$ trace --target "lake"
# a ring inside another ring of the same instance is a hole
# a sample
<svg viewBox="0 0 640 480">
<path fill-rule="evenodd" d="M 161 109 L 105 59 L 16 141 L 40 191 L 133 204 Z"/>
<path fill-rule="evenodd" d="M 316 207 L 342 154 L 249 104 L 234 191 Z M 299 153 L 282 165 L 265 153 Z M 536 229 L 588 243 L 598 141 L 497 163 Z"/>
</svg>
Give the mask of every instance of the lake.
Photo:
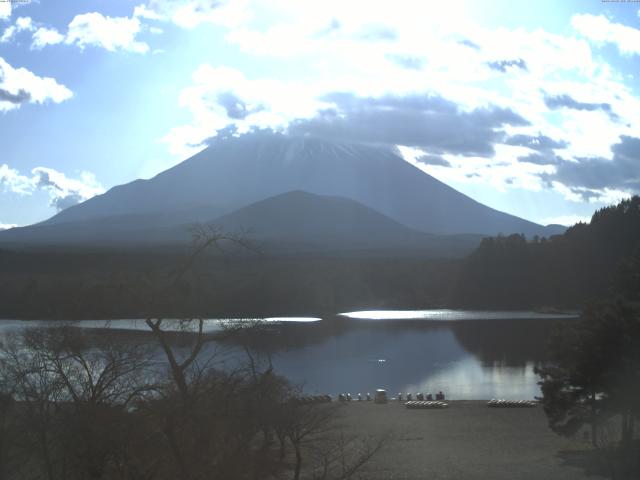
<svg viewBox="0 0 640 480">
<path fill-rule="evenodd" d="M 371 393 L 377 388 L 386 388 L 392 396 L 399 392 L 436 392 L 441 390 L 451 399 L 532 399 L 540 393 L 533 367 L 546 359 L 545 345 L 555 324 L 575 320 L 576 314 L 545 314 L 534 312 L 480 312 L 449 310 L 393 311 L 374 311 L 350 312 L 321 320 L 313 317 L 280 317 L 267 319 L 268 332 L 260 337 L 260 355 L 263 360 L 270 356 L 276 371 L 303 387 L 307 393 Z M 102 328 L 106 326 L 121 331 L 147 329 L 143 320 L 124 320 L 67 322 L 72 325 L 87 328 Z M 12 320 L 0 320 L 0 333 L 56 323 L 49 321 L 24 322 Z M 208 320 L 207 331 L 220 330 L 220 321 Z"/>
</svg>

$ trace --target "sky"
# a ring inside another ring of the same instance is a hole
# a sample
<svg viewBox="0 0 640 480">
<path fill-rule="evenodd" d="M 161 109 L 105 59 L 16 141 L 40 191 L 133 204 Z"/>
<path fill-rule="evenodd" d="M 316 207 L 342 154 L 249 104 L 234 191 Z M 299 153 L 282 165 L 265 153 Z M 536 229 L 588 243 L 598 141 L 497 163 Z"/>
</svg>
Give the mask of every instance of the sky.
<svg viewBox="0 0 640 480">
<path fill-rule="evenodd" d="M 632 1 L 581 0 L 545 1 L 417 1 L 187 0 L 0 0 L 0 229 L 42 221 L 61 210 L 137 178 L 149 178 L 198 152 L 222 129 L 234 128 L 238 133 L 261 129 L 320 135 L 331 138 L 396 146 L 404 158 L 429 174 L 488 206 L 543 224 L 586 221 L 595 210 L 640 192 L 640 3 Z"/>
</svg>

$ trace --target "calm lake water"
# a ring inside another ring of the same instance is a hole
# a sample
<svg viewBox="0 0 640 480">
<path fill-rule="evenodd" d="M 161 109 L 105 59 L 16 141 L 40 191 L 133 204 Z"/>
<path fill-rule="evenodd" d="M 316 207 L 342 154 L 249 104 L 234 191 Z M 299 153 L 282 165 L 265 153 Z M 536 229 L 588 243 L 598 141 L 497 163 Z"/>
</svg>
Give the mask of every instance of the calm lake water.
<svg viewBox="0 0 640 480">
<path fill-rule="evenodd" d="M 545 345 L 555 324 L 570 321 L 577 316 L 570 314 L 543 314 L 532 312 L 480 312 L 445 310 L 381 311 L 351 312 L 323 320 L 311 317 L 283 317 L 267 319 L 268 332 L 260 337 L 260 356 L 264 360 L 270 355 L 276 370 L 304 388 L 307 393 L 371 393 L 377 388 L 386 388 L 392 396 L 399 392 L 436 392 L 441 390 L 451 399 L 530 399 L 540 394 L 533 366 L 546 360 Z M 83 328 L 110 328 L 122 331 L 147 329 L 143 320 L 113 320 L 107 321 L 67 322 Z M 51 324 L 55 322 L 25 322 L 0 319 L 0 336 L 10 331 Z M 209 331 L 220 330 L 220 321 L 211 320 L 206 323 Z"/>
</svg>

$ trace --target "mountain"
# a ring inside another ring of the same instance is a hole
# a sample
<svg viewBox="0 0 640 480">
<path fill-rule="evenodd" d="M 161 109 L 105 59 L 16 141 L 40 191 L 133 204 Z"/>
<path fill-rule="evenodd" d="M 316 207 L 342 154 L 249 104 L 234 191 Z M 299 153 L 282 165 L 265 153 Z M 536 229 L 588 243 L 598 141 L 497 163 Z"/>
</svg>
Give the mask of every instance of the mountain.
<svg viewBox="0 0 640 480">
<path fill-rule="evenodd" d="M 484 206 L 423 172 L 387 148 L 351 143 L 341 143 L 314 137 L 297 137 L 274 133 L 257 132 L 237 137 L 216 138 L 209 147 L 190 158 L 148 180 L 138 180 L 116 187 L 83 203 L 64 210 L 43 224 L 51 224 L 133 214 L 153 214 L 186 210 L 194 205 L 211 207 L 227 213 L 267 198 L 287 192 L 301 190 L 316 194 L 349 198 L 375 210 L 412 229 L 438 234 L 474 233 L 488 235 L 516 233 L 547 236 L 561 232 L 562 228 L 548 228 Z"/>
<path fill-rule="evenodd" d="M 195 218 L 194 211 L 184 212 L 181 224 L 173 216 L 159 217 L 149 214 L 134 214 L 56 223 L 49 223 L 9 230 L 2 238 L 15 244 L 117 246 L 172 246 L 188 244 L 191 240 L 190 227 L 193 222 L 198 221 L 216 225 L 226 232 L 238 232 L 269 253 L 290 254 L 329 252 L 352 253 L 356 251 L 364 253 L 385 252 L 418 253 L 436 256 L 460 256 L 470 253 L 479 243 L 482 237 L 478 235 L 460 235 L 446 236 L 429 234 L 411 229 L 353 200 L 339 197 L 322 196 L 300 191 L 294 191 L 268 198 L 216 218 L 202 218 L 210 209 L 197 210 L 198 217 L 189 222 L 189 215 Z"/>
<path fill-rule="evenodd" d="M 418 244 L 430 238 L 431 235 L 413 230 L 355 201 L 340 197 L 321 196 L 301 191 L 293 191 L 263 200 L 216 219 L 212 222 L 220 226 L 226 231 L 248 231 L 249 235 L 264 240 L 276 240 L 287 239 L 288 241 L 322 245 L 338 243 L 342 245 L 355 247 L 360 246 Z"/>
<path fill-rule="evenodd" d="M 477 235 L 444 236 L 429 234 L 411 229 L 355 201 L 341 197 L 320 196 L 301 191 L 294 191 L 268 198 L 216 219 L 212 222 L 227 231 L 246 231 L 248 236 L 273 249 L 285 250 L 326 251 L 363 251 L 399 249 L 446 254 L 461 254 L 468 253 L 479 244 L 482 237 Z"/>
</svg>

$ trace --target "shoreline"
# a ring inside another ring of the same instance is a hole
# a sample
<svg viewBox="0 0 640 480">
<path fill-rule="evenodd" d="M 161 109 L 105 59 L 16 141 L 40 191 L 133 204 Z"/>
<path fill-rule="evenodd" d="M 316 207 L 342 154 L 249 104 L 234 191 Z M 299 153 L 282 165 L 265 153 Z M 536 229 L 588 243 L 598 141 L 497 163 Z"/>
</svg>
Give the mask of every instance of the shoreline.
<svg viewBox="0 0 640 480">
<path fill-rule="evenodd" d="M 581 309 L 484 309 L 439 307 L 441 308 L 407 309 L 395 308 L 362 310 L 338 313 L 288 314 L 238 315 L 231 316 L 225 315 L 194 317 L 188 317 L 183 318 L 196 320 L 202 318 L 207 321 L 223 320 L 251 320 L 313 318 L 319 321 L 329 321 L 362 322 L 367 321 L 380 323 L 387 322 L 413 322 L 420 321 L 436 323 L 442 323 L 476 321 L 570 319 L 579 318 Z M 149 316 L 122 315 L 117 318 L 99 316 L 91 317 L 87 316 L 77 317 L 70 316 L 50 318 L 32 317 L 23 317 L 17 315 L 9 317 L 0 316 L 0 321 L 33 322 L 86 322 L 113 321 L 117 322 L 130 321 L 145 321 Z M 350 316 L 351 313 L 362 313 L 371 311 L 382 312 L 448 312 L 454 315 L 458 313 L 477 313 L 481 316 L 485 314 L 496 314 L 496 317 L 447 319 L 448 318 L 410 317 L 405 316 L 393 317 L 370 318 Z M 177 318 L 166 318 L 166 320 L 181 320 Z M 514 314 L 515 318 L 509 318 L 508 314 Z"/>
</svg>

